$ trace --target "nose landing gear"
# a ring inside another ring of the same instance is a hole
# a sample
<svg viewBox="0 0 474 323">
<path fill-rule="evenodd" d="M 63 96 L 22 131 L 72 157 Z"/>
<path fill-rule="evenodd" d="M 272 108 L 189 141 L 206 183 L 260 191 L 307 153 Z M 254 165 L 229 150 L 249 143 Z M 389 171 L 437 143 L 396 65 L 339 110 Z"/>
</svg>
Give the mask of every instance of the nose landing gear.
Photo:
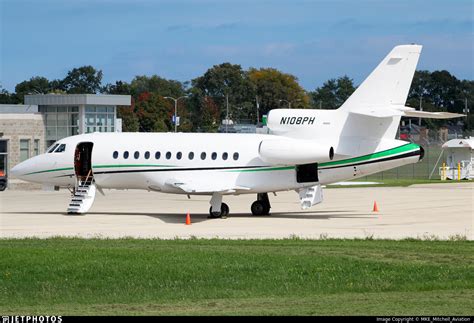
<svg viewBox="0 0 474 323">
<path fill-rule="evenodd" d="M 222 195 L 215 192 L 212 196 L 210 203 L 211 205 L 209 212 L 209 218 L 226 218 L 229 213 L 229 208 L 227 204 L 223 203 L 222 202 Z"/>
</svg>

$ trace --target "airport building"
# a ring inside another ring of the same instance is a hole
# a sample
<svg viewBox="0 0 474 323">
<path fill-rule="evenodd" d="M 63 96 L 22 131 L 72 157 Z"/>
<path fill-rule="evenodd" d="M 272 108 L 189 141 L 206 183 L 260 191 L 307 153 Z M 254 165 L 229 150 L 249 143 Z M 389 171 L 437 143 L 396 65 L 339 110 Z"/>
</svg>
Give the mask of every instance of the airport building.
<svg viewBox="0 0 474 323">
<path fill-rule="evenodd" d="M 10 169 L 20 162 L 34 156 L 42 153 L 57 140 L 74 135 L 95 132 L 121 132 L 122 125 L 121 120 L 117 118 L 117 106 L 131 106 L 131 96 L 127 95 L 65 94 L 47 94 L 45 95 L 26 95 L 24 99 L 25 105 L 0 105 L 0 176 L 7 177 Z"/>
</svg>

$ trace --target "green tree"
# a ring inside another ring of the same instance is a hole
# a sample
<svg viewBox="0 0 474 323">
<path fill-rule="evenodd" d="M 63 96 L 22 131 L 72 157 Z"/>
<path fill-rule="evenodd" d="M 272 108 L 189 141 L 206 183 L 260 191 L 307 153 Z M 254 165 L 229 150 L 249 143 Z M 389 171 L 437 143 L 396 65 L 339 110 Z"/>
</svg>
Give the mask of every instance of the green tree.
<svg viewBox="0 0 474 323">
<path fill-rule="evenodd" d="M 228 63 L 224 63 L 219 65 L 215 65 L 206 71 L 204 75 L 193 80 L 191 85 L 199 90 L 200 96 L 212 98 L 212 102 L 218 106 L 220 119 L 224 119 L 226 115 L 226 96 L 228 97 L 229 105 L 229 115 L 236 119 L 247 119 L 251 117 L 255 106 L 255 93 L 252 85 L 246 74 L 242 69 L 240 65 L 235 65 Z"/>
<path fill-rule="evenodd" d="M 296 77 L 290 74 L 283 73 L 274 68 L 263 68 L 259 69 L 251 68 L 248 72 L 248 76 L 255 90 L 258 97 L 259 105 L 259 111 L 261 115 L 268 113 L 269 110 L 282 107 L 287 108 L 288 104 L 287 102 L 291 102 L 291 108 L 307 108 L 309 105 L 309 98 L 304 89 L 300 86 Z M 285 102 L 279 100 L 287 100 Z"/>
<path fill-rule="evenodd" d="M 4 90 L 0 84 L 0 104 L 17 104 L 21 103 L 21 101 L 15 93 L 11 93 L 6 90 L 5 88 Z"/>
<path fill-rule="evenodd" d="M 137 97 L 141 94 L 145 92 L 158 94 L 162 96 L 166 96 L 177 97 L 184 95 L 185 93 L 184 87 L 182 83 L 178 81 L 165 79 L 158 76 L 159 75 L 146 76 L 136 76 L 132 81 L 130 85 L 130 93 L 135 97 Z"/>
<path fill-rule="evenodd" d="M 16 85 L 15 88 L 16 95 L 20 98 L 23 103 L 24 100 L 24 95 L 31 94 L 47 94 L 52 90 L 50 81 L 44 77 L 36 76 L 29 79 L 31 80 L 24 81 Z"/>
<path fill-rule="evenodd" d="M 83 93 L 88 94 L 93 94 L 98 93 L 101 89 L 101 83 L 103 74 L 101 70 L 97 70 L 91 66 L 83 66 L 78 68 L 75 68 L 68 72 L 67 76 L 61 81 L 61 88 L 65 91 L 70 94 L 79 94 Z"/>
<path fill-rule="evenodd" d="M 355 90 L 352 78 L 351 80 L 348 76 L 344 76 L 337 79 L 331 79 L 325 82 L 322 87 L 317 88 L 311 94 L 313 102 L 313 106 L 317 108 L 328 109 L 336 109 L 340 107 Z"/>
<path fill-rule="evenodd" d="M 102 87 L 101 92 L 106 94 L 125 95 L 130 95 L 132 91 L 131 90 L 131 86 L 129 83 L 122 81 L 117 81 L 113 84 L 109 83 Z"/>
<path fill-rule="evenodd" d="M 132 107 L 125 106 L 121 106 L 117 107 L 117 117 L 122 119 L 122 131 L 125 132 L 138 132 L 140 127 L 139 126 L 139 120 L 135 112 L 134 113 L 134 108 L 132 104 Z"/>
</svg>

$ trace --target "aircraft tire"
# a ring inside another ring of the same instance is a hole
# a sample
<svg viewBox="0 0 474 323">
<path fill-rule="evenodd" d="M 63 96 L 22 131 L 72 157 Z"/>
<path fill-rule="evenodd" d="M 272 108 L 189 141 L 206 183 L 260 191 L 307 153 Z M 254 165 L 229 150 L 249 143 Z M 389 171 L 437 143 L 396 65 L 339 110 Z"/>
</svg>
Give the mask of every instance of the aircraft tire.
<svg viewBox="0 0 474 323">
<path fill-rule="evenodd" d="M 212 206 L 210 207 L 209 212 L 209 218 L 226 218 L 229 213 L 229 208 L 227 204 L 223 203 L 221 205 L 221 211 L 219 212 L 212 212 Z"/>
</svg>

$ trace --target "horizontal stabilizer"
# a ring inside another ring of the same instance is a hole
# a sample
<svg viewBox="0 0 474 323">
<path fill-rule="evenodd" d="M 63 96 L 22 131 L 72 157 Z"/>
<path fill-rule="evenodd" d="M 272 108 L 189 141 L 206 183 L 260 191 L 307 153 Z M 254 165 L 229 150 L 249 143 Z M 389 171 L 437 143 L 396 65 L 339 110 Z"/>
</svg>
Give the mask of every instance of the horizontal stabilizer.
<svg viewBox="0 0 474 323">
<path fill-rule="evenodd" d="M 386 118 L 398 116 L 407 117 L 425 118 L 436 119 L 448 119 L 453 118 L 464 117 L 465 115 L 461 114 L 445 112 L 431 112 L 415 110 L 414 108 L 398 105 L 392 105 L 392 106 L 381 108 L 376 107 L 367 109 L 363 109 L 356 111 L 350 111 L 350 113 L 361 115 L 369 117 L 380 118 Z"/>
<path fill-rule="evenodd" d="M 434 112 L 418 111 L 414 110 L 416 111 L 405 111 L 402 116 L 409 117 L 425 118 L 436 119 L 448 119 L 452 118 L 465 117 L 465 115 L 461 114 L 445 112 Z"/>
</svg>

